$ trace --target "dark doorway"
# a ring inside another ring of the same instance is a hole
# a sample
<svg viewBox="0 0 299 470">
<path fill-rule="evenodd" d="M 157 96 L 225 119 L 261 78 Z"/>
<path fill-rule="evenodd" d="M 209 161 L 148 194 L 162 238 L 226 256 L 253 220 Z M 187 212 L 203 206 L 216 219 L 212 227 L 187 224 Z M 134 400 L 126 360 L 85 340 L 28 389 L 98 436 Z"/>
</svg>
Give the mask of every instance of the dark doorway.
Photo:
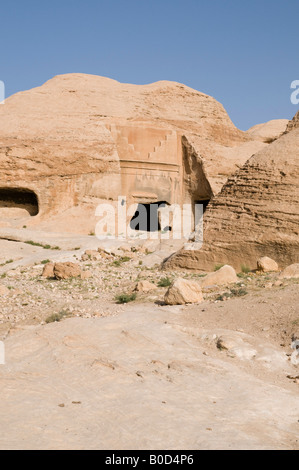
<svg viewBox="0 0 299 470">
<path fill-rule="evenodd" d="M 199 204 L 201 204 L 203 207 L 203 213 L 205 212 L 208 205 L 210 201 L 210 199 L 205 199 L 207 200 L 198 200 L 194 201 L 194 205 Z"/>
<path fill-rule="evenodd" d="M 148 204 L 138 204 L 137 209 L 130 222 L 130 227 L 132 230 L 152 232 L 162 231 L 170 231 L 171 229 L 169 226 L 165 227 L 161 227 L 159 217 L 159 208 L 166 207 L 167 203 L 164 201 Z"/>
<path fill-rule="evenodd" d="M 23 210 L 24 214 L 28 214 L 31 216 L 36 216 L 39 212 L 39 208 L 37 196 L 33 191 L 27 189 L 19 188 L 0 188 L 0 209 L 4 208 L 8 210 L 10 209 L 12 215 L 14 209 Z"/>
</svg>

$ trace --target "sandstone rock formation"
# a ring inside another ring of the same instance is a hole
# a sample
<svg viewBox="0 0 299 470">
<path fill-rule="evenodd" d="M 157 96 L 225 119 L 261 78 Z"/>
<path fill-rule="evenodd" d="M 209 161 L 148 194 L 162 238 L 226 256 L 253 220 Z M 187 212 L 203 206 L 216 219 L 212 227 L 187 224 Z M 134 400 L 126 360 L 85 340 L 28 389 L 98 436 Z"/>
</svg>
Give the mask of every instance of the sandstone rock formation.
<svg viewBox="0 0 299 470">
<path fill-rule="evenodd" d="M 225 265 L 218 270 L 214 272 L 210 273 L 201 280 L 200 283 L 201 287 L 209 287 L 215 285 L 225 285 L 233 282 L 237 282 L 239 280 L 233 267 L 229 266 L 230 265 Z"/>
<path fill-rule="evenodd" d="M 80 277 L 82 273 L 80 266 L 78 264 L 70 262 L 64 262 L 60 263 L 55 263 L 53 271 L 54 273 L 54 277 L 56 277 L 56 279 L 67 279 L 75 277 Z"/>
<path fill-rule="evenodd" d="M 204 216 L 204 240 L 202 249 L 196 249 L 196 244 L 180 251 L 171 257 L 164 265 L 169 268 L 188 268 L 198 270 L 210 270 L 218 263 L 229 263 L 239 271 L 244 264 L 254 270 L 256 263 L 256 259 L 262 256 L 266 256 L 274 258 L 282 268 L 291 263 L 299 262 L 299 129 L 295 129 L 284 135 L 248 160 L 243 167 L 232 176 L 224 186 L 222 190 L 210 203 Z"/>
<path fill-rule="evenodd" d="M 200 284 L 198 282 L 194 281 L 187 280 L 182 278 L 178 278 L 169 288 L 165 295 L 164 300 L 167 305 L 180 305 L 188 303 L 195 303 L 203 301 L 203 298 Z"/>
<path fill-rule="evenodd" d="M 153 284 L 153 283 L 146 280 L 142 280 L 144 281 L 139 281 L 136 285 L 135 289 L 138 293 L 139 292 L 147 293 L 156 289 L 158 288 Z"/>
<path fill-rule="evenodd" d="M 285 132 L 289 122 L 287 119 L 280 119 L 276 120 L 272 120 L 266 123 L 259 124 L 254 126 L 250 128 L 247 132 L 249 134 L 257 140 L 261 140 L 263 142 L 270 143 L 278 138 Z"/>
<path fill-rule="evenodd" d="M 54 277 L 54 263 L 49 262 L 49 263 L 46 264 L 43 269 L 42 276 L 47 278 Z"/>
<path fill-rule="evenodd" d="M 95 210 L 98 204 L 108 200 L 115 205 L 119 196 L 126 196 L 130 204 L 161 202 L 182 204 L 202 201 L 206 204 L 221 188 L 228 177 L 254 153 L 267 145 L 249 133 L 238 130 L 233 124 L 221 104 L 213 98 L 178 83 L 164 81 L 142 86 L 125 84 L 103 77 L 80 74 L 68 74 L 54 77 L 42 86 L 10 97 L 0 109 L 0 216 L 2 225 L 21 227 L 36 225 L 45 230 L 88 233 L 94 231 L 96 221 Z"/>
<path fill-rule="evenodd" d="M 259 271 L 266 272 L 274 272 L 279 270 L 277 263 L 272 259 L 268 257 L 262 257 L 257 260 L 257 268 Z"/>
<path fill-rule="evenodd" d="M 299 127 L 299 110 L 291 121 L 289 121 L 289 122 L 286 129 L 286 132 L 289 132 Z"/>
<path fill-rule="evenodd" d="M 289 266 L 288 266 L 280 273 L 279 278 L 286 278 L 284 279 L 291 278 L 299 278 L 299 263 L 296 263 Z"/>
</svg>

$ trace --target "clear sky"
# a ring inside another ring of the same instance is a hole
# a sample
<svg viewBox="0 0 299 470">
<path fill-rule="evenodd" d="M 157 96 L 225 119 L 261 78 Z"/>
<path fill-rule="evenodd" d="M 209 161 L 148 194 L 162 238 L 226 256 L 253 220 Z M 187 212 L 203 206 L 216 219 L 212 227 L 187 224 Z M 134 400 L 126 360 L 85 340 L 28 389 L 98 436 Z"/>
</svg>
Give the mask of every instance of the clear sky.
<svg viewBox="0 0 299 470">
<path fill-rule="evenodd" d="M 236 126 L 244 130 L 255 124 L 278 118 L 291 118 L 299 108 L 290 102 L 292 80 L 299 80 L 299 52 L 298 43 L 299 21 L 299 0 L 91 0 L 10 0 L 1 2 L 1 24 L 0 29 L 1 49 L 0 79 L 6 83 L 6 97 L 18 91 L 38 86 L 58 74 L 78 72 L 106 76 L 126 83 L 145 84 L 160 80 L 171 80 L 180 82 L 214 97 L 223 104 Z"/>
</svg>

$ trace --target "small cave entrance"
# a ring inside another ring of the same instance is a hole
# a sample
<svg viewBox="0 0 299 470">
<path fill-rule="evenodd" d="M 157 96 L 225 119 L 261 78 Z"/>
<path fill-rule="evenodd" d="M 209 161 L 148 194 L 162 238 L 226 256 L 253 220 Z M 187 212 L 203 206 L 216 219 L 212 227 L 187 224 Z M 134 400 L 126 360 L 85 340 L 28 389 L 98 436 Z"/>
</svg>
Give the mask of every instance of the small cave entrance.
<svg viewBox="0 0 299 470">
<path fill-rule="evenodd" d="M 37 196 L 34 191 L 26 189 L 20 188 L 0 188 L 0 216 L 8 218 L 19 218 L 29 216 L 36 216 L 39 212 L 39 207 L 38 200 Z"/>
<path fill-rule="evenodd" d="M 194 202 L 194 206 L 198 205 L 202 205 L 203 207 L 203 212 L 204 214 L 210 201 L 210 199 L 205 199 L 203 200 L 195 200 Z"/>
<path fill-rule="evenodd" d="M 172 230 L 170 226 L 161 227 L 161 221 L 160 212 L 161 208 L 167 207 L 168 203 L 164 201 L 161 201 L 153 203 L 144 203 L 146 204 L 139 203 L 135 213 L 130 221 L 130 229 L 138 231 L 154 232 L 163 231 L 170 231 Z"/>
</svg>

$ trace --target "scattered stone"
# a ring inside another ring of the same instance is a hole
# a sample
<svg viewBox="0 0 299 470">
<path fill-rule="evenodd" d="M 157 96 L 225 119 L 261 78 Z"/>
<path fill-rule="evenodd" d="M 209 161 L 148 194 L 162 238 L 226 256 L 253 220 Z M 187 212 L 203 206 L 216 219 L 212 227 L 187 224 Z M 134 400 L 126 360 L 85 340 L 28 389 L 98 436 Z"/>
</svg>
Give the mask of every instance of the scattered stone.
<svg viewBox="0 0 299 470">
<path fill-rule="evenodd" d="M 201 289 L 201 285 L 197 282 L 188 280 L 182 278 L 178 278 L 169 288 L 165 295 L 164 300 L 167 305 L 180 305 L 188 303 L 197 303 L 203 301 L 203 297 Z"/>
<path fill-rule="evenodd" d="M 238 343 L 235 338 L 232 338 L 228 336 L 222 336 L 220 337 L 219 337 L 216 344 L 218 349 L 223 350 L 229 350 L 235 348 Z"/>
<path fill-rule="evenodd" d="M 258 271 L 265 272 L 276 272 L 279 270 L 278 265 L 274 260 L 268 257 L 262 257 L 257 260 L 257 267 Z"/>
<path fill-rule="evenodd" d="M 88 279 L 92 277 L 92 273 L 89 271 L 82 271 L 81 274 L 81 279 L 84 279 L 82 280 Z"/>
<path fill-rule="evenodd" d="M 232 358 L 238 357 L 236 358 L 243 360 L 249 360 L 253 359 L 256 355 L 257 351 L 248 345 L 239 337 L 227 335 L 219 337 L 216 343 L 218 349 L 227 351 L 227 355 Z"/>
<path fill-rule="evenodd" d="M 210 273 L 205 277 L 201 279 L 200 283 L 201 287 L 207 287 L 217 285 L 226 285 L 226 284 L 238 282 L 238 278 L 236 272 L 233 267 L 229 266 L 230 265 L 226 265 L 222 267 L 219 270 L 212 273 Z"/>
<path fill-rule="evenodd" d="M 128 246 L 123 245 L 118 248 L 120 251 L 127 252 L 131 252 L 131 248 Z"/>
<path fill-rule="evenodd" d="M 10 291 L 6 286 L 0 285 L 0 295 L 3 296 L 8 295 Z"/>
<path fill-rule="evenodd" d="M 52 277 L 54 277 L 54 263 L 47 263 L 44 267 L 43 269 L 42 276 L 47 278 Z"/>
<path fill-rule="evenodd" d="M 283 279 L 292 278 L 299 278 L 299 263 L 295 263 L 295 264 L 290 265 L 287 267 L 280 273 L 279 278 L 285 278 Z"/>
<path fill-rule="evenodd" d="M 105 259 L 109 259 L 113 258 L 113 256 L 109 250 L 108 252 L 108 250 L 101 247 L 99 247 L 98 250 L 97 250 L 100 256 L 100 258 Z"/>
<path fill-rule="evenodd" d="M 82 272 L 80 266 L 77 264 L 70 262 L 64 262 L 62 263 L 55 263 L 54 268 L 54 277 L 56 277 L 56 279 L 67 279 L 75 277 L 80 277 Z"/>
<path fill-rule="evenodd" d="M 269 282 L 268 281 L 265 285 L 265 288 L 272 288 L 273 287 L 273 283 Z"/>
<path fill-rule="evenodd" d="M 150 282 L 146 280 L 142 280 L 144 281 L 140 281 L 136 284 L 135 291 L 142 292 L 146 293 L 151 291 L 157 289 L 157 286 Z"/>
</svg>

